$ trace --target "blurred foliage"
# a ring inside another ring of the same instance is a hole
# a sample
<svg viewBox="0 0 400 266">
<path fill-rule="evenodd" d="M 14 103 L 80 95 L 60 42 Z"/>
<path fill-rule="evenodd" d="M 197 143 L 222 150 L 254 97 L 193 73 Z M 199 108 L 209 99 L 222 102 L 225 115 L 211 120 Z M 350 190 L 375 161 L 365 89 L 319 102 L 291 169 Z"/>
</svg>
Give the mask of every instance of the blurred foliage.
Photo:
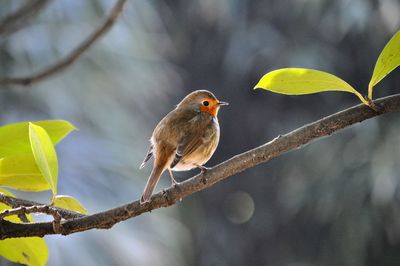
<svg viewBox="0 0 400 266">
<path fill-rule="evenodd" d="M 13 238 L 0 241 L 0 255 L 9 260 L 13 262 L 24 264 L 24 265 L 37 266 L 45 265 L 48 258 L 48 249 L 46 243 L 44 239 L 39 237 L 29 237 L 27 238 Z M 21 222 L 20 219 L 15 215 L 10 216 L 5 218 L 5 219 L 12 222 Z M 10 208 L 10 207 L 0 202 L 0 212 Z M 8 191 L 4 189 L 0 188 L 0 192 L 5 194 L 9 196 L 15 196 Z M 31 215 L 27 215 L 28 221 L 33 221 Z"/>
<path fill-rule="evenodd" d="M 341 0 L 209 1 L 146 1 L 132 0 L 113 29 L 66 71 L 29 89 L 21 88 L 0 91 L 0 120 L 2 125 L 18 121 L 57 118 L 72 122 L 81 130 L 57 145 L 60 178 L 58 188 L 60 194 L 73 194 L 83 201 L 89 210 L 98 211 L 139 198 L 151 169 L 138 170 L 154 125 L 185 95 L 194 89 L 209 88 L 220 99 L 230 102 L 230 107 L 220 112 L 221 140 L 216 153 L 208 164 L 213 165 L 238 153 L 271 140 L 275 136 L 354 104 L 354 95 L 330 93 L 293 97 L 251 90 L 261 75 L 271 70 L 286 67 L 314 68 L 340 76 L 355 88 L 366 88 L 359 93 L 365 94 L 375 61 L 385 44 L 400 27 L 400 3 L 396 0 Z M 46 239 L 49 246 L 49 265 L 70 265 L 70 257 L 77 257 L 82 265 L 398 265 L 400 261 L 400 213 L 399 204 L 400 156 L 399 119 L 397 113 L 368 121 L 231 178 L 168 209 L 158 210 L 123 223 L 108 231 L 92 231 L 67 237 L 53 237 Z M 51 3 L 28 27 L 0 41 L 0 76 L 16 76 L 28 74 L 60 59 L 88 35 L 102 20 L 114 1 L 99 1 L 58 0 Z M 399 92 L 400 78 L 398 69 L 376 86 L 375 97 Z M 0 17 L 16 9 L 23 0 L 5 0 L 0 3 Z M 46 201 L 49 195 L 21 194 L 16 195 Z M 158 189 L 169 185 L 169 179 L 164 177 Z M 195 172 L 178 174 L 182 180 Z"/>
<path fill-rule="evenodd" d="M 76 211 L 85 213 L 86 211 L 80 202 L 69 196 L 57 195 L 58 171 L 58 163 L 57 156 L 54 145 L 67 135 L 74 129 L 73 125 L 65 121 L 59 120 L 48 121 L 26 122 L 11 124 L 0 127 L 0 149 L 2 153 L 0 159 L 0 185 L 12 188 L 17 190 L 37 192 L 45 190 L 51 189 L 53 194 L 52 203 L 57 206 Z M 45 265 L 48 257 L 48 252 L 46 243 L 43 238 L 33 237 L 20 238 L 0 240 L 0 255 L 11 261 L 34 266 Z M 23 222 L 19 217 L 13 215 L 5 218 L 6 219 L 16 223 Z M 0 202 L 0 212 L 12 208 Z M 15 196 L 7 190 L 0 188 L 0 192 L 12 197 Z M 29 215 L 29 221 L 34 221 Z"/>
</svg>

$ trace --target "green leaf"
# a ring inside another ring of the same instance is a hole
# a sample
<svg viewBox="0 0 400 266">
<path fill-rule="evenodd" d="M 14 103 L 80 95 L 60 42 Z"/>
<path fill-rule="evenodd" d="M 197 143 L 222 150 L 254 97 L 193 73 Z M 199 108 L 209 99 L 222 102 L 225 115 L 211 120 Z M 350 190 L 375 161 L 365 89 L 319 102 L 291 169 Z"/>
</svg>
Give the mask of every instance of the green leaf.
<svg viewBox="0 0 400 266">
<path fill-rule="evenodd" d="M 57 155 L 53 143 L 50 138 L 46 131 L 40 126 L 30 123 L 29 124 L 29 135 L 32 151 L 37 165 L 40 171 L 49 184 L 52 191 L 53 191 L 53 195 L 57 195 L 58 168 Z"/>
<path fill-rule="evenodd" d="M 283 68 L 285 69 L 280 69 L 270 72 L 263 76 L 254 88 L 255 89 L 260 88 L 277 93 L 291 95 L 313 94 L 314 93 L 329 91 L 340 91 L 349 92 L 355 94 L 364 104 L 369 105 L 362 95 L 346 82 L 343 80 L 331 74 L 318 70 L 299 68 Z"/>
<path fill-rule="evenodd" d="M 0 187 L 0 193 L 2 193 L 8 196 L 15 197 L 12 193 L 5 189 Z"/>
<path fill-rule="evenodd" d="M 48 249 L 45 240 L 41 238 L 37 237 L 30 237 L 28 238 L 15 238 L 0 240 L 0 255 L 9 260 L 13 262 L 18 263 L 35 266 L 41 266 L 46 264 L 48 257 Z M 21 222 L 19 218 L 15 215 L 4 218 L 15 223 Z M 10 208 L 10 207 L 0 202 L 0 212 Z M 0 188 L 0 192 L 1 192 L 9 196 L 14 196 L 8 191 Z M 28 219 L 32 221 L 31 215 L 27 215 Z"/>
<path fill-rule="evenodd" d="M 17 215 L 13 215 L 5 218 L 5 220 L 8 220 L 14 222 L 21 222 Z M 4 203 L 0 202 L 0 212 L 1 212 L 7 209 L 11 209 L 12 208 Z M 11 197 L 15 197 L 11 192 L 2 188 L 0 188 L 0 192 L 6 195 Z"/>
<path fill-rule="evenodd" d="M 385 46 L 378 58 L 374 68 L 373 74 L 370 81 L 368 89 L 368 97 L 372 100 L 373 87 L 379 82 L 387 75 L 397 67 L 400 65 L 400 31 L 398 31 Z"/>
<path fill-rule="evenodd" d="M 40 171 L 32 154 L 24 154 L 20 155 L 8 156 L 0 159 L 0 186 L 5 186 L 24 191 L 30 191 L 34 192 L 46 190 L 51 189 L 48 183 Z"/>
<path fill-rule="evenodd" d="M 0 158 L 11 155 L 31 153 L 31 148 L 29 138 L 29 122 L 20 122 L 22 123 L 11 124 L 0 127 Z M 66 136 L 72 131 L 76 129 L 72 124 L 66 121 L 62 120 L 47 120 L 45 121 L 41 121 L 33 122 L 37 125 L 42 127 L 46 130 L 50 137 L 54 145 L 56 144 Z"/>
<path fill-rule="evenodd" d="M 88 213 L 87 212 L 87 211 L 80 202 L 76 199 L 70 196 L 64 195 L 58 195 L 54 198 L 53 203 L 53 205 L 58 207 L 74 211 L 84 214 Z"/>
<path fill-rule="evenodd" d="M 46 243 L 43 238 L 37 237 L 30 237 L 26 238 L 14 238 L 2 240 L 0 242 L 0 255 L 9 260 L 13 262 L 28 265 L 37 266 L 41 266 L 46 264 L 48 257 L 48 249 Z"/>
</svg>

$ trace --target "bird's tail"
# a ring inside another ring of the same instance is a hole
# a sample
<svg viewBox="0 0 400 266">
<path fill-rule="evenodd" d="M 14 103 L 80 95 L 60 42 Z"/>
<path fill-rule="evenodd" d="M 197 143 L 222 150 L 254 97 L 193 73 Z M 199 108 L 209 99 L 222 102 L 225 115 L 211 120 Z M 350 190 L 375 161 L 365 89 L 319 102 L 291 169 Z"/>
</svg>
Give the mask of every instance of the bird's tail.
<svg viewBox="0 0 400 266">
<path fill-rule="evenodd" d="M 142 195 L 140 201 L 141 204 L 145 203 L 150 201 L 151 196 L 159 180 L 161 175 L 165 169 L 163 168 L 165 167 L 155 164 L 145 187 Z"/>
</svg>

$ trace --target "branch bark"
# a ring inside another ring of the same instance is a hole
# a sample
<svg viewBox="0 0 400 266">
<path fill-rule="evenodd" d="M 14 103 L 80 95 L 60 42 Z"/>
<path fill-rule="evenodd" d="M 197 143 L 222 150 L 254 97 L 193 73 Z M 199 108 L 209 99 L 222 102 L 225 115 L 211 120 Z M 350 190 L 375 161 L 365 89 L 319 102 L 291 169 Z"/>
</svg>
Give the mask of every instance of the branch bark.
<svg viewBox="0 0 400 266">
<path fill-rule="evenodd" d="M 32 206 L 28 207 L 22 206 L 17 208 L 4 210 L 4 211 L 0 213 L 0 219 L 4 219 L 6 217 L 14 215 L 24 215 L 32 213 L 42 213 L 50 215 L 54 216 L 53 217 L 53 231 L 57 233 L 61 231 L 61 221 L 62 217 L 58 211 L 54 207 L 46 205 L 43 205 L 39 206 Z"/>
<path fill-rule="evenodd" d="M 65 69 L 72 64 L 88 49 L 102 36 L 113 26 L 115 22 L 122 12 L 124 6 L 127 0 L 118 0 L 112 9 L 110 13 L 107 18 L 99 28 L 95 30 L 92 34 L 77 47 L 66 56 L 65 58 L 41 71 L 37 72 L 37 73 L 30 76 L 13 78 L 4 78 L 0 79 L 0 88 L 5 88 L 4 84 L 5 85 L 15 85 L 28 86 L 41 81 L 46 78 L 55 74 Z"/>
<path fill-rule="evenodd" d="M 50 234 L 58 234 L 67 235 L 78 232 L 94 229 L 106 229 L 110 228 L 117 223 L 161 207 L 167 207 L 174 204 L 178 201 L 194 193 L 205 189 L 226 178 L 262 163 L 264 163 L 287 152 L 301 147 L 319 138 L 330 135 L 342 129 L 371 118 L 387 113 L 396 112 L 400 112 L 400 93 L 374 101 L 375 105 L 379 107 L 379 113 L 362 104 L 353 107 L 334 114 L 299 128 L 284 135 L 280 136 L 269 142 L 253 149 L 233 157 L 212 168 L 203 174 L 199 174 L 177 185 L 152 196 L 151 201 L 145 204 L 141 205 L 138 200 L 115 208 L 94 214 L 72 219 L 61 221 L 59 232 L 54 230 L 53 223 L 49 222 L 22 224 L 14 223 L 4 220 L 0 220 L 0 239 L 4 239 L 14 237 L 42 236 Z"/>
<path fill-rule="evenodd" d="M 21 207 L 31 207 L 44 206 L 48 206 L 50 205 L 46 205 L 32 201 L 21 199 L 16 198 L 8 196 L 2 193 L 0 193 L 0 202 L 1 202 L 15 209 Z M 81 217 L 82 217 L 86 215 L 79 213 L 61 208 L 55 207 L 56 206 L 51 206 L 51 208 L 58 212 L 61 216 L 61 217 L 65 219 L 69 219 Z M 30 222 L 22 218 L 22 219 L 25 222 Z M 1 217 L 1 212 L 0 215 Z"/>
<path fill-rule="evenodd" d="M 0 21 L 0 36 L 4 36 L 9 35 L 17 31 L 25 26 L 34 16 L 38 14 L 40 10 L 44 8 L 51 0 L 28 0 L 26 3 L 13 13 L 9 14 Z"/>
</svg>

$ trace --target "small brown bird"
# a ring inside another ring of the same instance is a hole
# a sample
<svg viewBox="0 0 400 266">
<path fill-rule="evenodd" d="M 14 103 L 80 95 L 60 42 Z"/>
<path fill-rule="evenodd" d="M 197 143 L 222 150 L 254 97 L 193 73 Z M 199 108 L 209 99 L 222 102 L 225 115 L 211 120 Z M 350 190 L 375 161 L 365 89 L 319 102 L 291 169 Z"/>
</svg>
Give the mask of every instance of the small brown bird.
<svg viewBox="0 0 400 266">
<path fill-rule="evenodd" d="M 224 105 L 228 105 L 228 103 L 220 101 L 210 92 L 206 90 L 198 90 L 189 94 L 178 104 L 176 108 L 165 116 L 158 124 L 154 130 L 150 141 L 151 145 L 140 168 L 143 168 L 146 162 L 154 155 L 154 161 L 153 168 L 148 180 L 140 201 L 142 203 L 148 202 L 163 172 L 168 169 L 171 179 L 173 185 L 177 183 L 173 176 L 172 171 L 186 171 L 195 168 L 200 168 L 203 173 L 207 168 L 203 166 L 211 157 L 215 151 L 219 142 L 220 130 L 217 116 L 220 106 Z"/>
</svg>

